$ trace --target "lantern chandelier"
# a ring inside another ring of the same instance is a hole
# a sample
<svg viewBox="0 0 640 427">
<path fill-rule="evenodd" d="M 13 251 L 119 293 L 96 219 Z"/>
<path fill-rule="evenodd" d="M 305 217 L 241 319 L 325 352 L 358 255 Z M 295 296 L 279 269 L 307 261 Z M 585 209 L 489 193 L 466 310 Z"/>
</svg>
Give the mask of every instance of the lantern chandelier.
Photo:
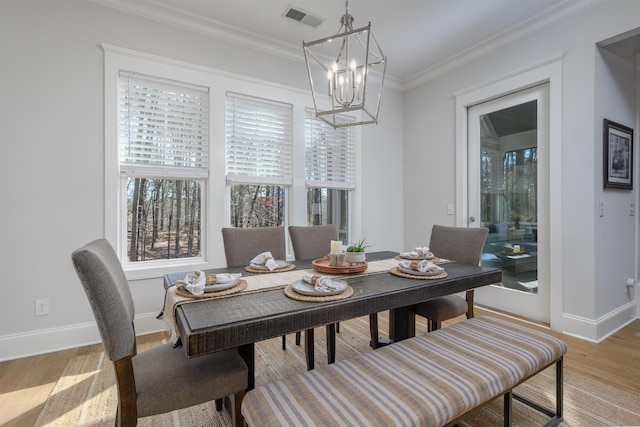
<svg viewBox="0 0 640 427">
<path fill-rule="evenodd" d="M 345 13 L 340 19 L 341 27 L 335 35 L 310 42 L 303 42 L 303 46 L 316 115 L 320 119 L 336 128 L 377 123 L 387 61 L 371 29 L 371 23 L 359 29 L 353 29 L 354 17 L 348 13 L 348 0 L 346 0 Z M 355 121 L 347 120 L 339 113 L 362 111 Z"/>
</svg>

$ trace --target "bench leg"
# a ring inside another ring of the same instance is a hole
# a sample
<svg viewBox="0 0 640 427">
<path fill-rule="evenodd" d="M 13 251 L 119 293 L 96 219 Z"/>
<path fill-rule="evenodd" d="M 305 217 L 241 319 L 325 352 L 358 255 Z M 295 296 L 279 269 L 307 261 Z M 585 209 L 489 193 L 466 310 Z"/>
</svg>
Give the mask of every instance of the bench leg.
<svg viewBox="0 0 640 427">
<path fill-rule="evenodd" d="M 561 421 L 563 414 L 563 359 L 561 358 L 556 364 L 556 417 Z"/>
<path fill-rule="evenodd" d="M 513 397 L 523 403 L 545 414 L 550 417 L 550 420 L 546 423 L 544 427 L 553 426 L 557 425 L 562 421 L 563 405 L 563 358 L 560 358 L 556 363 L 556 405 L 555 412 L 552 410 L 516 393 L 513 393 Z"/>
<path fill-rule="evenodd" d="M 504 401 L 504 421 L 503 423 L 504 427 L 510 427 L 512 426 L 513 398 L 512 400 L 513 395 L 511 390 L 503 395 Z"/>
</svg>

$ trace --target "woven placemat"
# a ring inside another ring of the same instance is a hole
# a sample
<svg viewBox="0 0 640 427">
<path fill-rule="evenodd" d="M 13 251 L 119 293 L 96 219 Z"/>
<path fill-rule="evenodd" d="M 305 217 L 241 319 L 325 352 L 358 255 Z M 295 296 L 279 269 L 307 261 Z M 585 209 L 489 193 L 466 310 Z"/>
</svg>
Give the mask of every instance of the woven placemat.
<svg viewBox="0 0 640 427">
<path fill-rule="evenodd" d="M 176 294 L 184 297 L 198 299 L 223 297 L 240 292 L 247 288 L 247 283 L 244 279 L 239 279 L 237 284 L 230 288 L 221 291 L 213 292 L 206 292 L 200 295 L 194 295 L 184 289 L 176 288 Z"/>
<path fill-rule="evenodd" d="M 343 293 L 338 294 L 323 296 L 312 296 L 304 295 L 300 294 L 293 289 L 291 283 L 284 288 L 284 292 L 286 296 L 292 299 L 300 301 L 311 302 L 327 302 L 345 299 L 353 295 L 354 291 L 352 287 L 349 284 Z"/>
<path fill-rule="evenodd" d="M 397 255 L 396 254 L 395 259 L 400 260 L 422 261 L 425 259 L 407 258 L 403 257 L 399 255 Z M 439 257 L 435 257 L 427 260 L 435 263 L 436 263 L 440 261 L 440 259 Z"/>
<path fill-rule="evenodd" d="M 290 264 L 286 266 L 278 269 L 273 270 L 263 269 L 257 269 L 253 268 L 250 266 L 245 266 L 245 268 L 244 268 L 247 272 L 258 273 L 279 273 L 288 271 L 292 270 L 296 268 L 296 264 Z"/>
<path fill-rule="evenodd" d="M 432 276 L 420 275 L 415 275 L 402 272 L 397 267 L 393 267 L 390 271 L 390 273 L 400 277 L 408 278 L 412 279 L 429 280 L 439 279 L 447 277 L 448 273 L 445 271 L 437 275 Z"/>
</svg>

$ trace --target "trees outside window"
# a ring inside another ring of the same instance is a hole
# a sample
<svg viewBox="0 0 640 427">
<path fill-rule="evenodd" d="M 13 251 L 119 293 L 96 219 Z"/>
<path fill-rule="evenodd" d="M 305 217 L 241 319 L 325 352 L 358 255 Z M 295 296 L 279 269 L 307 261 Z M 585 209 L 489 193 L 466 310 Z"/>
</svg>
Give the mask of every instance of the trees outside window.
<svg viewBox="0 0 640 427">
<path fill-rule="evenodd" d="M 127 187 L 127 216 L 128 258 L 130 262 L 196 257 L 201 256 L 201 221 L 201 199 L 202 187 L 201 182 L 194 180 L 172 180 L 149 178 L 128 178 Z"/>
<path fill-rule="evenodd" d="M 239 184 L 231 186 L 231 227 L 245 228 L 264 227 L 275 227 L 284 225 L 286 204 L 285 199 L 286 188 L 284 186 L 270 185 L 246 185 Z"/>
</svg>

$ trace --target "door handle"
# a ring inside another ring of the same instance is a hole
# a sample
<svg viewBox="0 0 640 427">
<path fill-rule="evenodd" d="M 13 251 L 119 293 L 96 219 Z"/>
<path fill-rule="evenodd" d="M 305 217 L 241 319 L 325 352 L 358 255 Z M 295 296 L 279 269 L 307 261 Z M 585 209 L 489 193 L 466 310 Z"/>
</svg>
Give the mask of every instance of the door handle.
<svg viewBox="0 0 640 427">
<path fill-rule="evenodd" d="M 475 221 L 475 217 L 469 217 L 469 221 L 470 223 L 474 223 Z"/>
</svg>

